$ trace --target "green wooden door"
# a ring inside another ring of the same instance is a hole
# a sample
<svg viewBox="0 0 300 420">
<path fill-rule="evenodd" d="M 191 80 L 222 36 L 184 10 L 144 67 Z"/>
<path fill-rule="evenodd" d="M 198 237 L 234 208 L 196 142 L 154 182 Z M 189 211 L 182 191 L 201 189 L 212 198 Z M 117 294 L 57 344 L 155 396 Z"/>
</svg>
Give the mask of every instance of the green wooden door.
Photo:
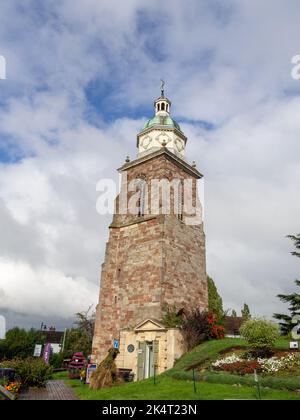
<svg viewBox="0 0 300 420">
<path fill-rule="evenodd" d="M 157 373 L 158 362 L 159 346 L 159 341 L 153 341 L 153 370 L 154 372 L 154 368 L 156 373 Z"/>
<path fill-rule="evenodd" d="M 149 342 L 147 343 L 148 351 L 148 360 L 147 359 L 146 357 L 146 362 L 148 361 L 148 372 L 148 377 L 150 377 L 154 376 L 154 347 L 153 342 Z"/>
<path fill-rule="evenodd" d="M 137 370 L 137 380 L 143 380 L 144 378 L 145 359 L 146 353 L 146 342 L 139 342 L 138 351 Z"/>
</svg>

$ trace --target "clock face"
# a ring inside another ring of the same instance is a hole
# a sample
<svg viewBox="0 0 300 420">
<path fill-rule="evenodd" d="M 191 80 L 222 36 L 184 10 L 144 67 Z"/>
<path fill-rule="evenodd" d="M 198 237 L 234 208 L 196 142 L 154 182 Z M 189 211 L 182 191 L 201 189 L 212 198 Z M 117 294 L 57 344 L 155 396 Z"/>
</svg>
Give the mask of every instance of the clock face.
<svg viewBox="0 0 300 420">
<path fill-rule="evenodd" d="M 166 133 L 163 133 L 159 134 L 156 138 L 156 139 L 161 145 L 165 145 L 169 143 L 171 139 L 170 138 Z"/>
<path fill-rule="evenodd" d="M 177 138 L 175 140 L 175 144 L 177 149 L 179 152 L 183 151 L 184 147 L 184 143 L 181 139 Z"/>
<path fill-rule="evenodd" d="M 151 140 L 152 139 L 148 136 L 147 136 L 143 138 L 142 137 L 141 144 L 140 142 L 142 148 L 147 149 L 149 147 Z"/>
</svg>

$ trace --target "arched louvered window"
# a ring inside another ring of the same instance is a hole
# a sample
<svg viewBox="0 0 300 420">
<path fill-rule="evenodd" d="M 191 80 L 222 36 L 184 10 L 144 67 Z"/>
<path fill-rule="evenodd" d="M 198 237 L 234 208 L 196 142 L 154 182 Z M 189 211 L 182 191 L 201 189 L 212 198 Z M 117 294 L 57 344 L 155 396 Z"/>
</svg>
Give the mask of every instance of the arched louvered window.
<svg viewBox="0 0 300 420">
<path fill-rule="evenodd" d="M 146 182 L 145 180 L 141 180 L 141 181 L 139 184 L 140 197 L 138 201 L 138 215 L 139 217 L 143 217 L 145 215 L 146 199 Z"/>
<path fill-rule="evenodd" d="M 178 185 L 178 197 L 177 195 L 178 202 L 177 209 L 178 213 L 177 215 L 178 219 L 182 221 L 183 219 L 184 202 L 184 198 L 182 182 L 181 181 Z"/>
</svg>

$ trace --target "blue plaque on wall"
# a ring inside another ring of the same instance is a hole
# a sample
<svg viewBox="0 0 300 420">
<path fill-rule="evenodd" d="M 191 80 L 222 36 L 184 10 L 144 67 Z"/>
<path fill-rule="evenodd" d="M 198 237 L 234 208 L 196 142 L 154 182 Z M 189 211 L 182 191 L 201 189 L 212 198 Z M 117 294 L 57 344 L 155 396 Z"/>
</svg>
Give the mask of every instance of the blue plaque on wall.
<svg viewBox="0 0 300 420">
<path fill-rule="evenodd" d="M 134 345 L 130 344 L 129 346 L 128 344 L 127 350 L 129 353 L 133 353 L 135 349 Z"/>
</svg>

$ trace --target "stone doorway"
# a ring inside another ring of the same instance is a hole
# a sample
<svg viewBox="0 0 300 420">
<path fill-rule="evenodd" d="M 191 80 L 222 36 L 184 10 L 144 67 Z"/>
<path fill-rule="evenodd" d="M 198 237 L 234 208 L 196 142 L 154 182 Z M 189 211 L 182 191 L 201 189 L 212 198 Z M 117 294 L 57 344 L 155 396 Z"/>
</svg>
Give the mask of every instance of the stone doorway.
<svg viewBox="0 0 300 420">
<path fill-rule="evenodd" d="M 175 328 L 167 328 L 159 321 L 152 319 L 147 319 L 138 324 L 133 330 L 123 330 L 120 334 L 120 353 L 116 360 L 118 369 L 126 369 L 131 371 L 134 375 L 134 380 L 142 380 L 162 373 L 166 370 L 172 368 L 175 360 L 179 358 L 184 352 L 183 338 L 179 329 Z"/>
<path fill-rule="evenodd" d="M 158 356 L 159 342 L 157 341 L 145 341 L 139 342 L 138 355 L 137 354 L 138 361 L 137 359 L 138 371 L 138 380 L 146 379 L 154 376 L 154 372 L 157 367 Z"/>
</svg>

